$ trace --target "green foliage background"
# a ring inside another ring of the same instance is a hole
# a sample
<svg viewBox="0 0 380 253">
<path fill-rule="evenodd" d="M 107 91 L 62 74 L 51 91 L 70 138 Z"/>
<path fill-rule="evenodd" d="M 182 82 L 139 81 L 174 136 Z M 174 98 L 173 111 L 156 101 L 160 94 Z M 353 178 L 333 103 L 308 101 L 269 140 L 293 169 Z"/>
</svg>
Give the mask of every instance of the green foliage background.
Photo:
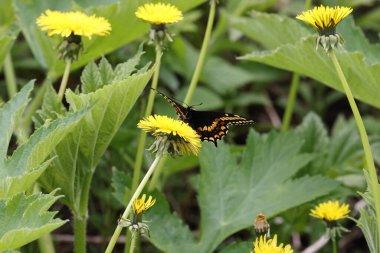
<svg viewBox="0 0 380 253">
<path fill-rule="evenodd" d="M 191 103 L 198 110 L 214 110 L 232 112 L 257 121 L 253 127 L 232 127 L 228 135 L 217 147 L 205 142 L 199 156 L 169 157 L 161 169 L 156 190 L 146 188 L 145 192 L 153 195 L 158 201 L 143 218 L 149 221 L 150 237 L 141 239 L 140 252 L 218 252 L 225 253 L 250 252 L 255 236 L 252 225 L 257 214 L 264 211 L 271 225 L 271 233 L 279 235 L 279 241 L 289 243 L 298 235 L 303 239 L 295 252 L 299 252 L 324 234 L 324 224 L 308 217 L 310 208 L 322 201 L 332 199 L 350 203 L 351 210 L 362 198 L 369 203 L 368 207 L 352 214 L 363 232 L 358 239 L 350 241 L 346 247 L 355 252 L 377 252 L 372 197 L 366 191 L 362 146 L 339 80 L 327 56 L 321 48 L 315 49 L 316 33 L 293 17 L 304 9 L 304 1 L 295 0 L 285 4 L 272 0 L 220 1 L 209 49 L 199 83 Z M 154 70 L 154 48 L 146 44 L 149 25 L 137 19 L 134 14 L 138 6 L 149 1 L 129 0 L 79 0 L 61 1 L 3 0 L 0 9 L 0 63 L 3 67 L 0 82 L 0 251 L 37 252 L 38 244 L 34 241 L 50 233 L 58 240 L 55 246 L 56 252 L 72 252 L 72 243 L 60 243 L 59 235 L 73 235 L 72 220 L 88 220 L 87 233 L 89 238 L 100 236 L 101 243 L 88 243 L 87 252 L 103 252 L 131 193 L 131 181 L 139 134 L 136 124 L 142 117 L 146 105 L 148 85 Z M 365 120 L 376 162 L 380 164 L 380 124 L 378 119 L 380 103 L 380 47 L 378 43 L 380 4 L 374 0 L 351 0 L 341 4 L 354 7 L 353 15 L 343 21 L 336 30 L 345 38 L 344 48 L 337 50 L 338 58 Z M 208 0 L 189 1 L 171 0 L 186 15 L 183 21 L 168 27 L 175 36 L 173 43 L 167 43 L 163 53 L 158 89 L 180 100 L 185 97 L 199 54 L 209 8 Z M 36 26 L 35 19 L 47 9 L 66 11 L 77 10 L 107 18 L 112 26 L 111 35 L 84 41 L 84 50 L 72 67 L 64 103 L 59 102 L 56 92 L 65 64 L 57 58 L 56 48 L 60 41 L 60 37 L 49 37 Z M 278 130 L 287 100 L 292 72 L 300 74 L 301 80 L 295 104 L 292 129 L 282 132 Z M 165 101 L 157 96 L 154 112 L 175 117 L 175 110 Z M 11 98 L 8 93 L 9 62 L 14 64 L 18 93 Z M 148 168 L 154 156 L 145 150 L 143 168 Z M 357 228 L 352 220 L 342 222 L 353 231 Z M 124 252 L 120 244 L 114 252 Z M 336 5 L 335 1 L 327 1 L 323 4 Z M 327 246 L 319 252 L 331 252 Z M 40 107 L 36 102 L 39 98 L 43 101 Z M 35 188 L 36 181 L 43 189 Z"/>
</svg>

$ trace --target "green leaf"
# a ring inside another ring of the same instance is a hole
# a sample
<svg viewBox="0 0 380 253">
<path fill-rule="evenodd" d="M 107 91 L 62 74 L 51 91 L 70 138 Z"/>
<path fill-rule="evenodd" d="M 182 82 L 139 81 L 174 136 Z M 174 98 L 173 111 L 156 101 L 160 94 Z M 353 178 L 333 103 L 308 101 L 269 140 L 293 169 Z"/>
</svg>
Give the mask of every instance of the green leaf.
<svg viewBox="0 0 380 253">
<path fill-rule="evenodd" d="M 328 135 L 327 131 L 321 119 L 317 114 L 313 113 L 309 113 L 303 120 L 301 124 L 296 128 L 296 132 L 300 138 L 304 141 L 302 148 L 302 152 L 318 154 L 318 158 L 312 161 L 304 170 L 309 174 L 322 173 L 322 170 L 326 170 L 330 168 L 323 166 L 323 162 L 324 163 L 328 154 L 330 141 Z M 341 150 L 337 150 L 338 153 Z"/>
<path fill-rule="evenodd" d="M 366 208 L 360 208 L 360 216 L 359 220 L 355 220 L 358 226 L 362 231 L 367 243 L 369 249 L 371 253 L 375 253 L 379 252 L 379 247 L 378 234 L 379 232 L 377 228 L 376 214 L 374 201 L 372 192 L 359 193 L 365 200 L 368 205 Z M 369 189 L 371 189 L 371 181 L 367 171 L 364 171 L 365 176 Z"/>
<path fill-rule="evenodd" d="M 252 221 L 259 212 L 263 212 L 270 217 L 329 193 L 337 187 L 337 182 L 320 176 L 307 176 L 294 178 L 298 171 L 305 167 L 316 156 L 300 152 L 304 143 L 292 133 L 279 133 L 273 132 L 268 135 L 260 135 L 252 131 L 248 138 L 248 143 L 243 153 L 231 153 L 228 145 L 222 143 L 217 149 L 212 145 L 205 144 L 200 154 L 201 171 L 198 198 L 201 212 L 200 237 L 196 243 L 193 238 L 189 236 L 188 228 L 183 226 L 176 216 L 171 215 L 167 209 L 163 208 L 158 211 L 154 209 L 149 217 L 152 221 L 151 240 L 160 250 L 167 252 L 195 252 L 204 253 L 213 252 L 223 240 L 240 230 L 252 226 Z M 177 235 L 174 239 L 167 235 L 168 229 L 170 234 Z M 172 222 L 170 231 L 167 226 L 168 221 Z"/>
<path fill-rule="evenodd" d="M 16 124 L 19 120 L 29 100 L 29 95 L 33 88 L 33 81 L 31 81 L 21 89 L 22 90 L 18 93 L 13 98 L 0 108 L 0 136 L 3 138 L 0 138 L 0 159 L 0 168 L 4 167 L 5 162 L 4 158 L 6 158 L 7 154 L 8 147 L 12 134 L 15 130 Z"/>
<path fill-rule="evenodd" d="M 45 161 L 58 143 L 69 133 L 84 115 L 86 111 L 82 110 L 76 113 L 69 114 L 67 117 L 57 119 L 53 121 L 49 122 L 37 129 L 23 145 L 13 152 L 12 156 L 7 157 L 7 151 L 12 133 L 15 131 L 16 124 L 19 120 L 29 100 L 28 98 L 33 86 L 33 82 L 27 83 L 20 92 L 0 109 L 0 135 L 4 137 L 0 141 L 0 199 L 4 199 L 9 198 L 16 194 L 27 190 L 38 178 L 45 170 L 52 160 Z"/>
<path fill-rule="evenodd" d="M 63 73 L 64 67 L 63 61 L 58 61 L 56 48 L 59 43 L 59 36 L 55 36 L 50 39 L 35 23 L 37 17 L 47 9 L 62 11 L 79 10 L 89 14 L 93 14 L 104 17 L 109 20 L 112 27 L 111 35 L 102 37 L 96 36 L 91 40 L 83 39 L 84 49 L 77 62 L 73 63 L 72 70 L 84 65 L 90 61 L 115 50 L 140 37 L 144 36 L 148 37 L 149 25 L 139 20 L 134 14 L 141 2 L 142 1 L 127 0 L 104 2 L 112 4 L 93 6 L 87 9 L 82 9 L 73 1 L 59 1 L 41 0 L 36 2 L 32 1 L 18 0 L 14 1 L 16 15 L 23 33 L 30 46 L 35 57 L 44 68 L 48 69 L 53 79 L 58 77 Z M 183 0 L 171 0 L 169 2 L 177 6 L 180 10 L 185 11 L 192 9 L 206 0 L 181 1 Z M 85 8 L 89 4 L 79 4 Z M 84 1 L 77 1 L 80 3 Z"/>
<path fill-rule="evenodd" d="M 143 44 L 141 44 L 137 52 L 134 57 L 133 57 L 126 62 L 118 64 L 115 69 L 114 80 L 115 81 L 124 79 L 131 75 L 133 72 L 137 70 L 137 65 L 139 64 L 141 56 L 145 53 L 143 50 Z"/>
<path fill-rule="evenodd" d="M 146 215 L 147 219 L 154 221 L 150 225 L 150 239 L 153 244 L 158 248 L 170 253 L 178 252 L 179 248 L 182 252 L 195 252 L 202 253 L 197 250 L 196 243 L 188 226 L 184 224 L 182 220 L 175 214 L 170 214 L 170 208 L 166 201 L 164 196 L 157 192 L 154 196 L 156 199 L 156 203 L 150 210 Z"/>
<path fill-rule="evenodd" d="M 61 200 L 77 214 L 81 201 L 85 201 L 83 198 L 83 191 L 87 191 L 91 182 L 91 178 L 100 159 L 109 145 L 114 136 L 148 82 L 155 68 L 155 65 L 148 71 L 133 75 L 121 80 L 114 81 L 92 92 L 85 94 L 76 94 L 70 90 L 66 90 L 66 98 L 70 106 L 70 111 L 77 111 L 87 107 L 93 105 L 91 112 L 85 116 L 72 133 L 68 136 L 57 146 L 56 151 L 57 158 L 53 161 L 52 165 L 41 178 L 41 184 L 47 189 L 51 190 L 57 188 L 61 188 L 65 198 Z M 96 87 L 89 82 L 90 87 Z"/>
<path fill-rule="evenodd" d="M 82 84 L 81 89 L 82 87 L 82 92 L 86 94 L 87 93 L 93 92 L 99 88 L 103 86 L 102 78 L 101 77 L 100 72 L 95 62 L 92 61 L 88 64 L 87 64 L 83 71 L 80 79 L 81 79 Z"/>
<path fill-rule="evenodd" d="M 249 36 L 262 43 L 264 47 L 271 50 L 257 52 L 241 57 L 241 59 L 254 61 L 301 74 L 312 78 L 321 82 L 332 88 L 343 91 L 340 81 L 330 59 L 322 49 L 315 50 L 315 36 L 311 36 L 312 32 L 307 38 L 302 38 L 305 31 L 301 23 L 297 26 L 295 22 L 288 18 L 273 14 L 262 14 L 254 13 L 254 18 L 250 19 L 246 19 L 244 24 L 250 28 L 245 30 L 240 23 L 237 27 Z M 339 61 L 352 91 L 355 97 L 375 107 L 380 107 L 380 101 L 377 95 L 380 91 L 380 62 L 379 45 L 370 45 L 361 32 L 356 28 L 347 20 L 341 23 L 345 28 L 343 36 L 346 40 L 345 47 L 348 51 L 340 50 L 335 50 Z M 258 33 L 255 29 L 268 30 L 272 31 L 269 33 Z M 293 36 L 292 33 L 296 33 L 300 37 Z M 350 31 L 346 36 L 346 30 Z M 357 37 L 349 34 L 352 33 Z"/>
<path fill-rule="evenodd" d="M 44 124 L 46 120 L 50 121 L 56 119 L 65 115 L 67 115 L 67 113 L 66 109 L 59 98 L 51 83 L 48 83 L 47 86 L 44 96 L 44 98 L 41 107 L 33 118 L 33 120 L 37 128 Z"/>
<path fill-rule="evenodd" d="M 7 250 L 16 249 L 50 232 L 63 225 L 66 221 L 58 219 L 54 219 L 56 212 L 49 212 L 48 210 L 51 206 L 60 196 L 54 196 L 55 191 L 50 194 L 45 195 L 43 194 L 35 194 L 30 196 L 26 196 L 22 193 L 18 194 L 7 200 L 0 200 L 0 251 Z"/>
<path fill-rule="evenodd" d="M 111 65 L 104 56 L 102 58 L 99 64 L 99 71 L 102 83 L 103 86 L 112 82 L 114 78 L 114 73 Z M 128 76 L 130 75 L 126 75 L 126 77 Z"/>
</svg>

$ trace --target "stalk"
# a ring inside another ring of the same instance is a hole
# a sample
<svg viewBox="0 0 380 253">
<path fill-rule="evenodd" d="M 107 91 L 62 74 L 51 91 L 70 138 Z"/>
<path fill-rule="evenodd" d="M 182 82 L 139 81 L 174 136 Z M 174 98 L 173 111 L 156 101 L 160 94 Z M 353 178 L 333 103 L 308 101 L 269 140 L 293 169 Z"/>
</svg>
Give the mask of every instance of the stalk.
<svg viewBox="0 0 380 253">
<path fill-rule="evenodd" d="M 374 198 L 376 214 L 376 218 L 378 235 L 378 242 L 380 242 L 380 196 L 378 180 L 376 170 L 372 153 L 370 145 L 364 124 L 357 106 L 349 86 L 333 49 L 329 51 L 329 56 L 332 61 L 345 92 L 355 119 L 356 124 L 360 134 L 361 140 L 363 146 L 367 168 L 369 173 L 370 181 L 369 189 L 372 193 Z"/>
<path fill-rule="evenodd" d="M 162 155 L 157 154 L 155 159 L 151 165 L 149 169 L 140 183 L 129 202 L 121 218 L 122 219 L 127 219 L 130 213 L 133 201 L 139 196 L 144 188 L 150 177 L 155 170 L 162 157 Z M 118 224 L 114 232 L 106 249 L 105 253 L 111 253 L 114 248 L 114 247 L 121 232 L 123 227 Z"/>
<path fill-rule="evenodd" d="M 8 53 L 4 61 L 4 73 L 6 81 L 6 85 L 9 98 L 12 98 L 17 92 L 17 85 L 16 78 L 13 65 L 12 60 L 10 53 Z"/>
<path fill-rule="evenodd" d="M 88 205 L 90 190 L 91 183 L 94 170 L 91 170 L 86 176 L 84 181 L 83 186 L 82 192 L 80 198 L 79 210 L 74 212 L 74 253 L 86 253 L 86 230 L 88 210 Z"/>
<path fill-rule="evenodd" d="M 138 233 L 134 232 L 133 232 L 131 237 L 131 241 L 129 253 L 134 253 L 134 251 L 135 249 L 138 236 Z"/>
<path fill-rule="evenodd" d="M 141 131 L 139 138 L 138 146 L 136 156 L 136 160 L 135 160 L 131 191 L 132 189 L 132 193 L 136 188 L 140 179 L 144 148 L 145 148 L 146 134 L 144 131 Z M 153 75 L 152 86 L 151 86 L 153 89 L 157 89 L 158 83 L 158 79 L 160 70 L 161 58 L 162 52 L 160 47 L 156 45 L 156 57 L 155 64 L 156 62 L 156 67 L 155 71 Z M 150 90 L 148 101 L 144 116 L 146 117 L 150 115 L 151 115 L 153 108 L 155 95 L 155 91 L 154 90 Z"/>
<path fill-rule="evenodd" d="M 215 17 L 216 7 L 216 0 L 211 0 L 210 3 L 210 10 L 206 29 L 202 46 L 195 70 L 187 93 L 184 102 L 184 104 L 188 104 L 191 100 L 200 77 L 201 71 L 202 71 L 206 55 L 210 40 L 211 36 L 212 29 Z"/>
<path fill-rule="evenodd" d="M 86 251 L 86 218 L 80 215 L 74 215 L 74 253 L 85 253 Z"/>
<path fill-rule="evenodd" d="M 297 92 L 299 85 L 299 78 L 300 78 L 299 74 L 295 73 L 293 73 L 292 78 L 291 85 L 287 101 L 285 112 L 283 118 L 281 129 L 281 131 L 285 131 L 289 129 L 289 128 L 294 110 L 294 106 Z M 306 10 L 310 9 L 312 4 L 312 0 L 306 0 L 305 3 L 305 10 Z"/>
<path fill-rule="evenodd" d="M 290 90 L 289 93 L 288 97 L 285 111 L 282 122 L 283 122 L 281 126 L 281 131 L 285 131 L 289 128 L 292 117 L 292 116 L 294 110 L 294 106 L 298 88 L 299 86 L 299 74 L 295 73 L 293 73 Z"/>
<path fill-rule="evenodd" d="M 333 253 L 337 253 L 337 244 L 335 238 L 332 240 L 332 249 Z"/>
<path fill-rule="evenodd" d="M 67 84 L 69 75 L 70 74 L 71 60 L 67 59 L 69 60 L 66 60 L 66 64 L 63 76 L 61 82 L 59 90 L 58 95 L 59 100 L 62 101 Z"/>
</svg>

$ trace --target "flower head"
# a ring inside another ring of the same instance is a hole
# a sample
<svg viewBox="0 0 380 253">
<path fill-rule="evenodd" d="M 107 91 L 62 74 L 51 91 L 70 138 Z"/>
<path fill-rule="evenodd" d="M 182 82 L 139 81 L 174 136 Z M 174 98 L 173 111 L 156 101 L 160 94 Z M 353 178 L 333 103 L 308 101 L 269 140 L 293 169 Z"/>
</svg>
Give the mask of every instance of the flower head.
<svg viewBox="0 0 380 253">
<path fill-rule="evenodd" d="M 273 239 L 269 239 L 268 241 L 266 235 L 263 236 L 261 236 L 255 240 L 254 244 L 254 248 L 252 252 L 253 253 L 293 253 L 293 251 L 290 245 L 283 246 L 283 244 L 281 244 L 277 246 L 277 235 L 274 235 Z"/>
<path fill-rule="evenodd" d="M 141 19 L 151 24 L 156 25 L 168 24 L 175 23 L 183 19 L 182 12 L 176 7 L 170 4 L 160 3 L 152 4 L 154 3 L 148 3 L 139 7 L 135 13 L 136 16 Z"/>
<path fill-rule="evenodd" d="M 321 219 L 329 222 L 333 222 L 342 219 L 347 218 L 350 211 L 349 208 L 348 204 L 344 204 L 340 205 L 338 201 L 330 201 L 322 203 L 318 205 L 313 209 L 311 211 L 310 215 L 319 219 Z"/>
<path fill-rule="evenodd" d="M 200 138 L 194 130 L 187 124 L 181 121 L 172 119 L 166 116 L 156 115 L 153 116 L 151 115 L 142 120 L 138 123 L 138 127 L 142 129 L 146 132 L 150 132 L 157 139 L 154 143 L 151 148 L 154 152 L 176 154 L 192 154 L 196 155 L 201 147 Z"/>
<path fill-rule="evenodd" d="M 336 32 L 336 26 L 347 16 L 352 12 L 352 8 L 338 6 L 334 7 L 322 6 L 317 6 L 312 10 L 308 10 L 303 12 L 299 15 L 296 18 L 305 22 L 312 26 L 318 30 L 320 36 L 318 37 L 317 44 L 321 44 L 326 51 L 327 51 L 341 44 L 342 39 Z"/>
<path fill-rule="evenodd" d="M 46 12 L 40 15 L 37 19 L 37 23 L 43 31 L 48 31 L 48 35 L 51 36 L 57 34 L 63 37 L 68 37 L 73 34 L 74 35 L 83 36 L 87 37 L 91 39 L 93 35 L 97 35 L 101 36 L 108 35 L 111 30 L 111 25 L 105 18 L 101 17 L 96 17 L 95 15 L 89 16 L 83 13 L 78 11 L 72 12 L 62 12 L 58 11 L 46 10 Z"/>
<path fill-rule="evenodd" d="M 133 200 L 132 205 L 132 209 L 133 211 L 131 215 L 131 219 L 121 218 L 119 219 L 118 224 L 119 226 L 128 228 L 134 235 L 137 232 L 142 235 L 149 237 L 149 229 L 148 222 L 142 220 L 142 215 L 151 207 L 155 204 L 156 200 L 151 197 L 150 195 L 146 201 L 146 196 L 144 193 L 141 198 L 137 198 Z"/>
<path fill-rule="evenodd" d="M 132 204 L 132 208 L 135 215 L 140 215 L 142 214 L 155 204 L 156 200 L 157 199 L 153 199 L 152 196 L 148 196 L 150 197 L 146 200 L 146 196 L 144 193 L 143 196 L 140 198 L 135 199 Z"/>
</svg>

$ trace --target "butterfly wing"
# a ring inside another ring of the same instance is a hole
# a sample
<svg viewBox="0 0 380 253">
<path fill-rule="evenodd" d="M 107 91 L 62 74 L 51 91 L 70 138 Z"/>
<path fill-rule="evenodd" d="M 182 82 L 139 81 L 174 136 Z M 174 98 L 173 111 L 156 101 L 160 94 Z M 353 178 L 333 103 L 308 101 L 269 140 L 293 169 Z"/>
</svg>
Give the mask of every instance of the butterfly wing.
<svg viewBox="0 0 380 253">
<path fill-rule="evenodd" d="M 249 120 L 238 115 L 228 113 L 207 111 L 198 111 L 190 109 L 188 113 L 188 122 L 191 127 L 196 130 L 201 137 L 201 141 L 206 141 L 213 142 L 217 147 L 217 140 L 221 140 L 223 136 L 227 134 L 229 125 L 247 125 L 254 124 L 254 120 Z"/>
<path fill-rule="evenodd" d="M 223 136 L 227 134 L 229 125 L 247 125 L 254 124 L 254 121 L 241 117 L 241 116 L 228 113 L 208 111 L 198 111 L 194 110 L 190 107 L 185 107 L 175 101 L 171 98 L 160 92 L 156 90 L 156 92 L 162 96 L 165 99 L 175 108 L 176 112 L 181 120 L 187 123 L 199 134 L 202 141 L 206 141 L 213 142 L 217 147 L 217 140 L 221 140 Z"/>
</svg>

